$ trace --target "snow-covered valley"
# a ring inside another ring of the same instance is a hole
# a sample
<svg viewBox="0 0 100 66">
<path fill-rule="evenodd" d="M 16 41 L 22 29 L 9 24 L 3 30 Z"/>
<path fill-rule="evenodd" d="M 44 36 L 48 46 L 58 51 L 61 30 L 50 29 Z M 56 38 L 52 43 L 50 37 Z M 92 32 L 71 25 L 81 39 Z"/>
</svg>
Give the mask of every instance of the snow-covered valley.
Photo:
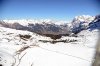
<svg viewBox="0 0 100 66">
<path fill-rule="evenodd" d="M 73 31 L 73 26 L 74 26 L 75 30 L 76 29 L 80 28 L 79 29 L 78 31 L 81 31 L 76 35 L 78 36 L 71 36 L 73 35 L 65 36 L 61 36 L 61 38 L 55 40 L 50 38 L 43 35 L 38 34 L 29 30 L 25 30 L 26 28 L 24 30 L 20 29 L 16 29 L 12 24 L 8 24 L 12 27 L 8 27 L 8 25 L 6 25 L 10 22 L 6 22 L 6 24 L 2 22 L 0 24 L 1 25 L 0 28 L 0 66 L 91 66 L 92 62 L 93 62 L 94 58 L 96 43 L 98 39 L 99 33 L 99 29 L 96 27 L 100 27 L 100 18 L 96 18 L 96 20 L 93 16 L 92 19 L 89 15 L 89 21 L 92 20 L 95 22 L 90 22 L 87 26 L 86 22 L 88 22 L 87 17 L 85 18 L 87 19 L 82 20 L 83 22 L 81 23 L 79 23 L 76 21 L 71 23 L 74 23 L 74 25 L 62 26 L 59 27 L 59 25 L 52 24 L 52 26 L 56 26 L 56 27 L 59 31 L 58 30 L 57 34 L 62 34 L 64 30 L 65 31 L 64 34 L 66 33 L 70 34 L 70 33 L 69 29 L 72 29 Z M 44 29 L 43 31 L 46 32 L 45 30 L 51 28 L 50 24 L 48 28 L 48 24 L 46 23 L 46 27 L 44 27 L 45 25 L 42 25 L 42 29 Z M 46 33 L 52 34 L 51 33 L 53 32 L 53 34 L 56 34 L 56 32 L 51 31 Z M 94 28 L 94 24 L 96 24 L 96 21 L 99 25 L 95 27 Z M 86 20 L 85 25 L 83 24 L 84 20 Z M 32 26 L 28 26 L 25 24 L 25 26 L 30 27 Z M 56 42 L 57 43 L 52 43 L 52 42 Z M 65 30 L 65 28 L 66 28 L 68 30 Z M 81 25 L 78 26 L 78 24 L 79 24 Z M 77 26 L 75 25 L 77 23 Z M 50 29 L 53 30 L 53 29 L 54 28 Z M 90 29 L 93 28 L 93 30 Z M 13 29 L 11 28 L 14 27 Z M 68 28 L 65 27 L 70 27 Z M 81 30 L 80 27 L 82 28 Z M 33 26 L 32 28 L 34 28 Z M 77 20 L 79 21 L 78 19 Z M 83 27 L 84 26 L 86 27 Z M 83 29 L 84 28 L 86 29 Z M 43 41 L 40 41 L 41 40 Z"/>
</svg>

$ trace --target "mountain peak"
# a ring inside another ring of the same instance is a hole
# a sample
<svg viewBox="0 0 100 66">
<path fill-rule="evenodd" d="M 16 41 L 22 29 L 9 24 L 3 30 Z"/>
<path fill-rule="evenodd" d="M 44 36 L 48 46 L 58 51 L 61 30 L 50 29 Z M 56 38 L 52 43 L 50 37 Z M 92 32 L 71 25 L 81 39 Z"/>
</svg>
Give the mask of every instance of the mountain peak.
<svg viewBox="0 0 100 66">
<path fill-rule="evenodd" d="M 90 21 L 94 20 L 95 17 L 93 16 L 87 15 L 83 15 L 81 16 L 77 16 L 73 19 L 74 23 L 76 21 L 80 22 L 78 21 L 83 22 L 83 21 L 86 22 L 92 22 Z"/>
</svg>

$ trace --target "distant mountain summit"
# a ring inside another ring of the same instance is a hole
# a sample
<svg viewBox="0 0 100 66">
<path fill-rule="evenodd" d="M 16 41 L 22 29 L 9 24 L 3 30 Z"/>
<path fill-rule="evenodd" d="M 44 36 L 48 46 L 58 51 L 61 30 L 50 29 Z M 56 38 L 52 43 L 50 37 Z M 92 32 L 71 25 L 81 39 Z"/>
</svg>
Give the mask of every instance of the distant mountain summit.
<svg viewBox="0 0 100 66">
<path fill-rule="evenodd" d="M 84 15 L 80 16 L 76 16 L 72 21 L 72 32 L 74 33 L 78 33 L 83 30 L 87 29 L 89 27 L 89 23 L 90 23 L 96 18 L 94 16 Z"/>
</svg>

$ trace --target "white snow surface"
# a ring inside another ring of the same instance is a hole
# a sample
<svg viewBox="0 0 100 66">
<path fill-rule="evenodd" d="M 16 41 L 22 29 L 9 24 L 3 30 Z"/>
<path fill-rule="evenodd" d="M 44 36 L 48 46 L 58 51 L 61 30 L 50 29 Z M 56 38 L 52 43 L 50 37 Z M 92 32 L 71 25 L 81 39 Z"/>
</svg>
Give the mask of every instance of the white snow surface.
<svg viewBox="0 0 100 66">
<path fill-rule="evenodd" d="M 95 31 L 91 32 L 87 30 L 87 31 L 80 32 L 78 35 L 80 36 L 76 38 L 77 37 L 63 37 L 60 39 L 57 40 L 63 40 L 67 39 L 71 40 L 75 39 L 79 41 L 75 42 L 65 43 L 61 42 L 54 44 L 47 42 L 49 43 L 45 43 L 38 41 L 41 40 L 48 40 L 52 41 L 53 40 L 48 37 L 41 36 L 31 32 L 19 30 L 12 29 L 8 28 L 0 27 L 0 64 L 2 64 L 4 66 L 91 66 L 94 56 L 95 52 L 95 49 L 96 43 L 98 39 L 97 36 L 98 38 L 98 31 Z M 31 35 L 31 38 L 24 40 L 19 37 L 19 34 L 24 35 Z"/>
</svg>

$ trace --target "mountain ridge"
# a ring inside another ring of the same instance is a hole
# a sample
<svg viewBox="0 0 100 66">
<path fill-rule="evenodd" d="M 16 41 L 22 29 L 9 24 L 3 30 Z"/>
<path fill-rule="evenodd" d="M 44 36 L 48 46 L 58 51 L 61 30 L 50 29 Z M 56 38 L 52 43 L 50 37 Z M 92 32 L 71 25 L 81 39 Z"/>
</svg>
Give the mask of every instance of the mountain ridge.
<svg viewBox="0 0 100 66">
<path fill-rule="evenodd" d="M 37 33 L 42 35 L 45 34 L 61 35 L 67 35 L 65 34 L 70 35 L 71 33 L 75 33 L 76 34 L 82 31 L 83 30 L 91 29 L 91 31 L 93 26 L 90 25 L 94 24 L 94 21 L 96 23 L 100 23 L 99 20 L 100 22 L 100 15 L 96 16 L 83 15 L 81 16 L 77 16 L 69 23 L 68 23 L 61 21 L 57 21 L 59 22 L 55 21 L 46 19 L 48 20 L 24 20 L 26 19 L 22 20 L 1 20 L 0 22 L 0 26 L 8 28 L 10 28 L 18 30 L 25 30 Z M 98 27 L 100 27 L 99 24 L 98 25 Z M 95 29 L 94 27 L 93 29 Z M 62 22 L 64 23 L 61 23 Z"/>
</svg>

